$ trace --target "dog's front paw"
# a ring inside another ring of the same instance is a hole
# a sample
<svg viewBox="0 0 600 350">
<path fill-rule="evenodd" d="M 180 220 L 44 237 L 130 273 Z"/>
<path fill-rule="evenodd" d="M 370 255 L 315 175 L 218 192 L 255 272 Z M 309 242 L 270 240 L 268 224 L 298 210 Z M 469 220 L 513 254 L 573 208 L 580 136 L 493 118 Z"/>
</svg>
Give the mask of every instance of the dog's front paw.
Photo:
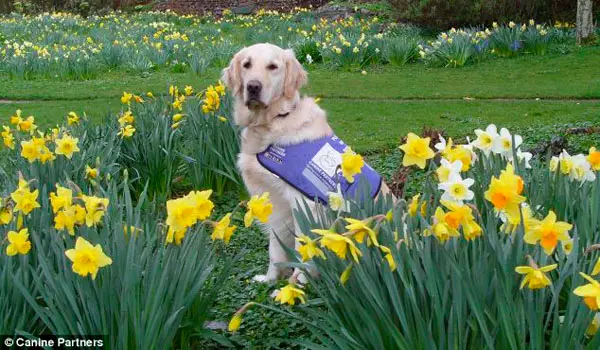
<svg viewBox="0 0 600 350">
<path fill-rule="evenodd" d="M 260 283 L 265 283 L 269 282 L 269 281 L 266 275 L 262 274 L 264 275 L 255 275 L 252 279 L 252 281 Z"/>
</svg>

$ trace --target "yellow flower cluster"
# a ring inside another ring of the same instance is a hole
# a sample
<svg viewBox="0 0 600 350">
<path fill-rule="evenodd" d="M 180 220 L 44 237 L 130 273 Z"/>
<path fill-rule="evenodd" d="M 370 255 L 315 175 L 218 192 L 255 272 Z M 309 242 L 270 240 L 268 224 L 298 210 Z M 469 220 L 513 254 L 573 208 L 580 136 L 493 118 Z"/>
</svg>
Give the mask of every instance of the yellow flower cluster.
<svg viewBox="0 0 600 350">
<path fill-rule="evenodd" d="M 220 80 L 217 85 L 213 87 L 211 84 L 204 93 L 204 97 L 203 101 L 202 108 L 203 113 L 207 114 L 211 112 L 215 112 L 219 110 L 220 106 L 220 97 L 225 96 L 225 87 Z"/>
<path fill-rule="evenodd" d="M 59 230 L 67 230 L 70 235 L 74 235 L 74 226 L 86 224 L 89 228 L 101 222 L 109 202 L 109 199 L 83 195 L 79 198 L 73 198 L 72 190 L 56 185 L 56 192 L 50 193 L 50 203 L 54 214 L 55 228 Z M 13 213 L 18 213 L 17 229 L 20 231 L 9 231 L 7 235 L 8 245 L 6 249 L 6 255 L 13 256 L 19 254 L 23 255 L 28 254 L 32 246 L 29 240 L 29 228 L 22 228 L 24 217 L 40 206 L 38 199 L 39 191 L 30 189 L 30 182 L 21 177 L 15 191 L 11 193 L 9 200 L 5 201 L 0 200 L 0 220 L 0 224 L 6 225 L 12 222 Z M 65 251 L 66 256 L 73 262 L 72 271 L 84 277 L 90 274 L 94 280 L 100 267 L 110 265 L 113 261 L 104 254 L 100 245 L 93 246 L 81 237 L 77 237 L 75 248 Z M 84 206 L 72 203 L 76 199 L 81 200 Z"/>
<path fill-rule="evenodd" d="M 204 191 L 192 191 L 185 196 L 180 198 L 167 201 L 167 218 L 166 223 L 168 227 L 168 231 L 166 239 L 166 243 L 174 243 L 179 245 L 184 237 L 188 229 L 193 227 L 199 221 L 205 220 L 211 215 L 214 205 L 210 198 L 212 190 Z"/>
<path fill-rule="evenodd" d="M 118 120 L 120 128 L 118 134 L 120 136 L 123 138 L 129 138 L 133 136 L 136 130 L 134 126 L 135 118 L 131 110 L 131 104 L 133 100 L 137 103 L 145 103 L 144 99 L 140 96 L 128 92 L 124 92 L 121 98 L 121 102 L 127 106 L 127 110 L 123 112 L 118 116 Z"/>
<path fill-rule="evenodd" d="M 70 235 L 74 235 L 74 230 L 76 226 L 86 225 L 91 228 L 101 222 L 109 203 L 109 199 L 92 196 L 82 195 L 77 198 L 73 198 L 72 190 L 61 186 L 57 184 L 56 188 L 56 192 L 50 193 L 50 201 L 55 218 L 54 219 L 56 230 L 67 230 Z M 82 204 L 74 204 L 74 199 L 80 200 Z"/>
</svg>

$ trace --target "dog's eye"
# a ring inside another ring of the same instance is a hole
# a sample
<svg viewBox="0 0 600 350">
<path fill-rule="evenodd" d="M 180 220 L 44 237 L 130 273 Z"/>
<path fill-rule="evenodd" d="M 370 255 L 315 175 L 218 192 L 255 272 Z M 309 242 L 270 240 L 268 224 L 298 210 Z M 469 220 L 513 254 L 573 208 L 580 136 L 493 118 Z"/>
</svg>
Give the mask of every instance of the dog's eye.
<svg viewBox="0 0 600 350">
<path fill-rule="evenodd" d="M 244 68 L 248 69 L 252 66 L 251 65 L 250 61 L 248 61 L 244 63 L 243 66 Z"/>
<path fill-rule="evenodd" d="M 278 68 L 277 65 L 273 64 L 271 64 L 267 66 L 267 69 L 270 70 L 276 70 Z"/>
</svg>

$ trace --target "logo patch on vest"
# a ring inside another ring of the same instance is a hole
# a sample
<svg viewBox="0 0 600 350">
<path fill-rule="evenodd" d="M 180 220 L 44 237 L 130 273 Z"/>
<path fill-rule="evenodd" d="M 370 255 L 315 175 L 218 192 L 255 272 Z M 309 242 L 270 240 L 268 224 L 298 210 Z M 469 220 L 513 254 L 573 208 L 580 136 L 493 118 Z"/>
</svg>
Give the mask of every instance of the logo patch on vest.
<svg viewBox="0 0 600 350">
<path fill-rule="evenodd" d="M 284 146 L 271 145 L 264 152 L 257 154 L 257 160 L 265 168 L 312 200 L 316 200 L 323 204 L 327 205 L 330 192 L 340 193 L 347 199 L 354 198 L 359 187 L 366 183 L 370 188 L 369 194 L 373 199 L 380 190 L 382 179 L 380 175 L 365 162 L 360 174 L 354 175 L 354 183 L 348 183 L 343 176 L 340 168 L 342 160 L 341 156 L 348 145 L 334 135 L 296 145 Z"/>
</svg>

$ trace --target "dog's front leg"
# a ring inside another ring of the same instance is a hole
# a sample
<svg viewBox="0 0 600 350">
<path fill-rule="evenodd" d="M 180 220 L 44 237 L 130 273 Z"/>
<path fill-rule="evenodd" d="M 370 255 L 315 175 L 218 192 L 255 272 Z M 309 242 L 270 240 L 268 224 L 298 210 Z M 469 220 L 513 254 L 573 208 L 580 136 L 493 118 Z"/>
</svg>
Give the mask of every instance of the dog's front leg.
<svg viewBox="0 0 600 350">
<path fill-rule="evenodd" d="M 269 236 L 269 265 L 266 275 L 255 276 L 254 280 L 261 282 L 275 282 L 286 273 L 287 268 L 278 265 L 289 261 L 284 245 L 292 250 L 294 247 L 294 228 L 290 210 L 282 210 L 281 206 L 274 211 L 269 221 L 269 224 L 264 227 Z"/>
</svg>

